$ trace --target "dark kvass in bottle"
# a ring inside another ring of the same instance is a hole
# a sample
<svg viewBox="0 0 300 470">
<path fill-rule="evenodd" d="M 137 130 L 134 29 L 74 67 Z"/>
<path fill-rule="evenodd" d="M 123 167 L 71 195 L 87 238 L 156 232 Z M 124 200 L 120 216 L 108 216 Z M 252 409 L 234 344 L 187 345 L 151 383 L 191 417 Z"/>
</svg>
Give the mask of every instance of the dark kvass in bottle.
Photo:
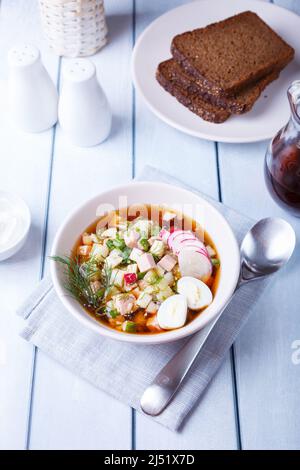
<svg viewBox="0 0 300 470">
<path fill-rule="evenodd" d="M 272 197 L 279 205 L 293 214 L 300 217 L 300 116 L 299 112 L 300 108 L 300 80 L 292 83 L 288 90 L 288 94 L 291 110 L 291 117 L 287 125 L 279 131 L 270 144 L 265 159 L 265 178 L 267 186 Z"/>
</svg>

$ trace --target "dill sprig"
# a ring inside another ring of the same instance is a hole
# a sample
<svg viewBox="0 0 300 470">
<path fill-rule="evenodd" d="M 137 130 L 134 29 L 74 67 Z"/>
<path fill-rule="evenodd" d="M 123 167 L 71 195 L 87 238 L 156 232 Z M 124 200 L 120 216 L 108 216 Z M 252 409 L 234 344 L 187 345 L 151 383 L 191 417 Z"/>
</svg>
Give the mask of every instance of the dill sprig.
<svg viewBox="0 0 300 470">
<path fill-rule="evenodd" d="M 64 266 L 64 272 L 66 279 L 63 285 L 66 291 L 74 298 L 81 303 L 84 307 L 88 307 L 93 309 L 100 313 L 105 305 L 105 300 L 108 295 L 112 285 L 111 280 L 111 269 L 105 264 L 102 271 L 99 271 L 96 262 L 92 259 L 85 263 L 80 264 L 78 257 L 64 256 L 53 256 L 52 260 L 61 264 Z M 96 273 L 99 273 L 99 279 L 101 288 L 96 291 L 91 287 L 91 282 Z"/>
</svg>

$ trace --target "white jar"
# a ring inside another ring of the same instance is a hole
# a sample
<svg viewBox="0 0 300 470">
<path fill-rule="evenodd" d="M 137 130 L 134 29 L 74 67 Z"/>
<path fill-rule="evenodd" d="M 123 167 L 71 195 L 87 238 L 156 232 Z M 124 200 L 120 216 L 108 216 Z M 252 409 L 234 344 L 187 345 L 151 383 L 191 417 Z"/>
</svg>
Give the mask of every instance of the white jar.
<svg viewBox="0 0 300 470">
<path fill-rule="evenodd" d="M 57 114 L 58 98 L 56 89 L 48 73 L 42 63 L 39 50 L 35 46 L 28 44 L 24 44 L 13 48 L 8 52 L 9 76 L 8 86 L 9 94 L 9 109 L 12 121 L 16 126 L 25 131 L 32 132 L 41 132 L 53 126 L 57 120 Z"/>
<path fill-rule="evenodd" d="M 59 100 L 59 106 L 58 110 L 59 122 L 62 129 L 70 139 L 72 143 L 81 147 L 87 147 L 96 145 L 102 142 L 108 137 L 111 128 L 112 116 L 110 107 L 106 97 L 100 85 L 97 80 L 95 67 L 93 63 L 86 59 L 76 59 L 67 61 L 63 69 L 62 78 L 63 78 L 62 89 Z"/>
</svg>

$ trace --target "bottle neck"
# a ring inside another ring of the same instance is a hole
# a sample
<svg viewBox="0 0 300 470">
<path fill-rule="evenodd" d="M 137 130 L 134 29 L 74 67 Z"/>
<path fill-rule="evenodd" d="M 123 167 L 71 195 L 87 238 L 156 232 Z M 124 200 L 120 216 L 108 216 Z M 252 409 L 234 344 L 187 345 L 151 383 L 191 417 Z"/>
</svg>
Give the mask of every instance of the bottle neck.
<svg viewBox="0 0 300 470">
<path fill-rule="evenodd" d="M 294 81 L 288 90 L 288 97 L 290 105 L 291 111 L 291 118 L 294 124 L 297 128 L 300 128 L 300 81 Z"/>
</svg>

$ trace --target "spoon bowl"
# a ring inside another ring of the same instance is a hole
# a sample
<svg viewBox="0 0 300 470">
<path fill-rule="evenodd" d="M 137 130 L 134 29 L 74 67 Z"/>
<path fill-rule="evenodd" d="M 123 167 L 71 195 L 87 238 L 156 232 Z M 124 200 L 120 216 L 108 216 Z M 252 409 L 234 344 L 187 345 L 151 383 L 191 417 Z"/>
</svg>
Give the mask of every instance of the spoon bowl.
<svg viewBox="0 0 300 470">
<path fill-rule="evenodd" d="M 278 218 L 265 218 L 256 223 L 246 235 L 241 246 L 241 257 L 242 261 L 251 272 L 260 276 L 275 273 L 288 262 L 295 248 L 296 238 L 294 230 L 289 223 L 282 219 Z"/>
</svg>

